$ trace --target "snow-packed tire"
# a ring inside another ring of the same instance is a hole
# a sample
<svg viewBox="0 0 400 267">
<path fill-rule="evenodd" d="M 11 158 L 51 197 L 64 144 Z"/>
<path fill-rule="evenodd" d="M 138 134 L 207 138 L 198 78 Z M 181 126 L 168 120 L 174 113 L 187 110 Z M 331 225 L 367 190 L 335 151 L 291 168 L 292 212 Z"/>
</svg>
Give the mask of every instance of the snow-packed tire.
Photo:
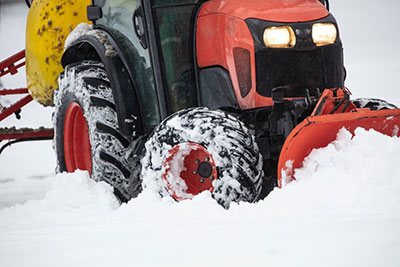
<svg viewBox="0 0 400 267">
<path fill-rule="evenodd" d="M 367 98 L 360 98 L 353 101 L 357 108 L 368 108 L 372 110 L 380 110 L 397 109 L 397 106 L 388 102 L 384 100 L 379 99 Z"/>
<path fill-rule="evenodd" d="M 162 177 L 166 170 L 164 164 L 172 148 L 177 145 L 185 143 L 193 143 L 198 144 L 205 148 L 212 156 L 216 165 L 218 176 L 212 183 L 213 188 L 212 193 L 213 198 L 224 208 L 229 208 L 231 202 L 256 202 L 261 191 L 263 174 L 262 165 L 262 158 L 254 138 L 245 125 L 236 118 L 224 112 L 217 110 L 210 110 L 206 108 L 192 108 L 175 113 L 160 124 L 149 138 L 145 145 L 146 153 L 142 161 L 142 172 L 144 185 L 152 188 L 163 196 L 169 195 L 165 181 Z"/>
<path fill-rule="evenodd" d="M 91 172 L 91 178 L 97 181 L 105 181 L 114 187 L 115 195 L 122 201 L 126 201 L 138 195 L 141 190 L 141 179 L 132 175 L 135 165 L 135 157 L 132 152 L 133 148 L 132 140 L 123 136 L 119 131 L 114 100 L 107 72 L 101 63 L 92 61 L 84 61 L 67 66 L 59 78 L 59 88 L 55 93 L 55 111 L 54 115 L 55 135 L 54 144 L 58 165 L 57 172 L 73 171 L 78 168 Z M 80 112 L 81 119 L 80 125 L 74 121 Z M 84 129 L 79 132 L 74 128 L 80 128 Z M 69 131 L 77 131 L 72 136 Z M 88 142 L 84 141 L 86 135 Z M 71 153 L 73 159 L 71 164 Z M 78 138 L 74 138 L 77 133 Z"/>
</svg>

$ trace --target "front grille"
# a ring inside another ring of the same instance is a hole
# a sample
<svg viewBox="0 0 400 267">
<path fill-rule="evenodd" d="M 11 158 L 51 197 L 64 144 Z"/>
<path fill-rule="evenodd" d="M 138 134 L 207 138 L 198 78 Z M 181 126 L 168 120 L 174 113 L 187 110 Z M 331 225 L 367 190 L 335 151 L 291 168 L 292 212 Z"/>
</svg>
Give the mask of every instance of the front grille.
<svg viewBox="0 0 400 267">
<path fill-rule="evenodd" d="M 313 50 L 301 51 L 290 49 L 264 49 L 256 52 L 256 68 L 257 90 L 259 94 L 267 97 L 271 97 L 272 89 L 279 87 L 286 87 L 285 93 L 285 97 L 304 97 L 308 88 L 311 95 L 316 95 L 318 90 L 322 91 L 327 88 L 343 87 L 344 83 L 343 50 L 340 42 L 334 45 L 317 48 Z"/>
</svg>

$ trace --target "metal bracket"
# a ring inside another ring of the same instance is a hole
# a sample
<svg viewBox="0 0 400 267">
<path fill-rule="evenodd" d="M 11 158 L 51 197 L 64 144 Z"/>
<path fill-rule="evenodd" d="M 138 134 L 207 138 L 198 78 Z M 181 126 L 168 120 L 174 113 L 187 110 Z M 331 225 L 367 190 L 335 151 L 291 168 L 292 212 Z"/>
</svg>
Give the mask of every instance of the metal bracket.
<svg viewBox="0 0 400 267">
<path fill-rule="evenodd" d="M 99 6 L 95 5 L 91 5 L 87 6 L 87 16 L 88 20 L 93 21 L 95 21 L 103 17 L 102 10 Z"/>
</svg>

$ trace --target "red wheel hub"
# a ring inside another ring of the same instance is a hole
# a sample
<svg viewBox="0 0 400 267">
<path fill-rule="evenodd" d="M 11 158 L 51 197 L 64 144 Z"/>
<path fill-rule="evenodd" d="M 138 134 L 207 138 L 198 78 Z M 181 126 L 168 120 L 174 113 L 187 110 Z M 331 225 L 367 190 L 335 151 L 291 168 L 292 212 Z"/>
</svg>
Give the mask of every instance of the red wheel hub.
<svg viewBox="0 0 400 267">
<path fill-rule="evenodd" d="M 174 199 L 179 200 L 190 199 L 206 190 L 213 191 L 213 181 L 217 179 L 217 170 L 215 162 L 211 154 L 207 150 L 207 149 L 200 145 L 195 143 L 187 142 L 189 143 L 178 144 L 171 149 L 168 156 L 164 162 L 164 172 L 162 178 L 166 182 L 168 191 Z"/>
<path fill-rule="evenodd" d="M 65 160 L 66 168 L 68 172 L 73 172 L 78 169 L 88 171 L 91 176 L 92 170 L 92 164 L 91 147 L 90 143 L 88 125 L 83 113 L 81 106 L 77 102 L 72 102 L 67 109 L 64 120 L 64 156 Z"/>
</svg>

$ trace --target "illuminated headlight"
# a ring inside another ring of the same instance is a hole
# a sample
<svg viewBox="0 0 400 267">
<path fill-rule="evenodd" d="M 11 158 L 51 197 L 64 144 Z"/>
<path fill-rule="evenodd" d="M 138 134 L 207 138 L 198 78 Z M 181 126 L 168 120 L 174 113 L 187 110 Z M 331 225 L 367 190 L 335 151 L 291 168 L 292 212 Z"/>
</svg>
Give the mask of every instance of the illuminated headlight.
<svg viewBox="0 0 400 267">
<path fill-rule="evenodd" d="M 296 43 L 296 39 L 295 34 L 293 30 L 290 26 L 282 26 L 280 27 L 270 27 L 266 29 L 265 29 L 263 37 L 265 45 L 268 47 L 273 48 L 289 48 L 294 47 Z"/>
<path fill-rule="evenodd" d="M 334 44 L 337 38 L 337 30 L 335 25 L 331 23 L 317 23 L 313 25 L 312 30 L 312 36 L 314 43 L 318 46 L 322 46 L 327 45 Z"/>
</svg>

